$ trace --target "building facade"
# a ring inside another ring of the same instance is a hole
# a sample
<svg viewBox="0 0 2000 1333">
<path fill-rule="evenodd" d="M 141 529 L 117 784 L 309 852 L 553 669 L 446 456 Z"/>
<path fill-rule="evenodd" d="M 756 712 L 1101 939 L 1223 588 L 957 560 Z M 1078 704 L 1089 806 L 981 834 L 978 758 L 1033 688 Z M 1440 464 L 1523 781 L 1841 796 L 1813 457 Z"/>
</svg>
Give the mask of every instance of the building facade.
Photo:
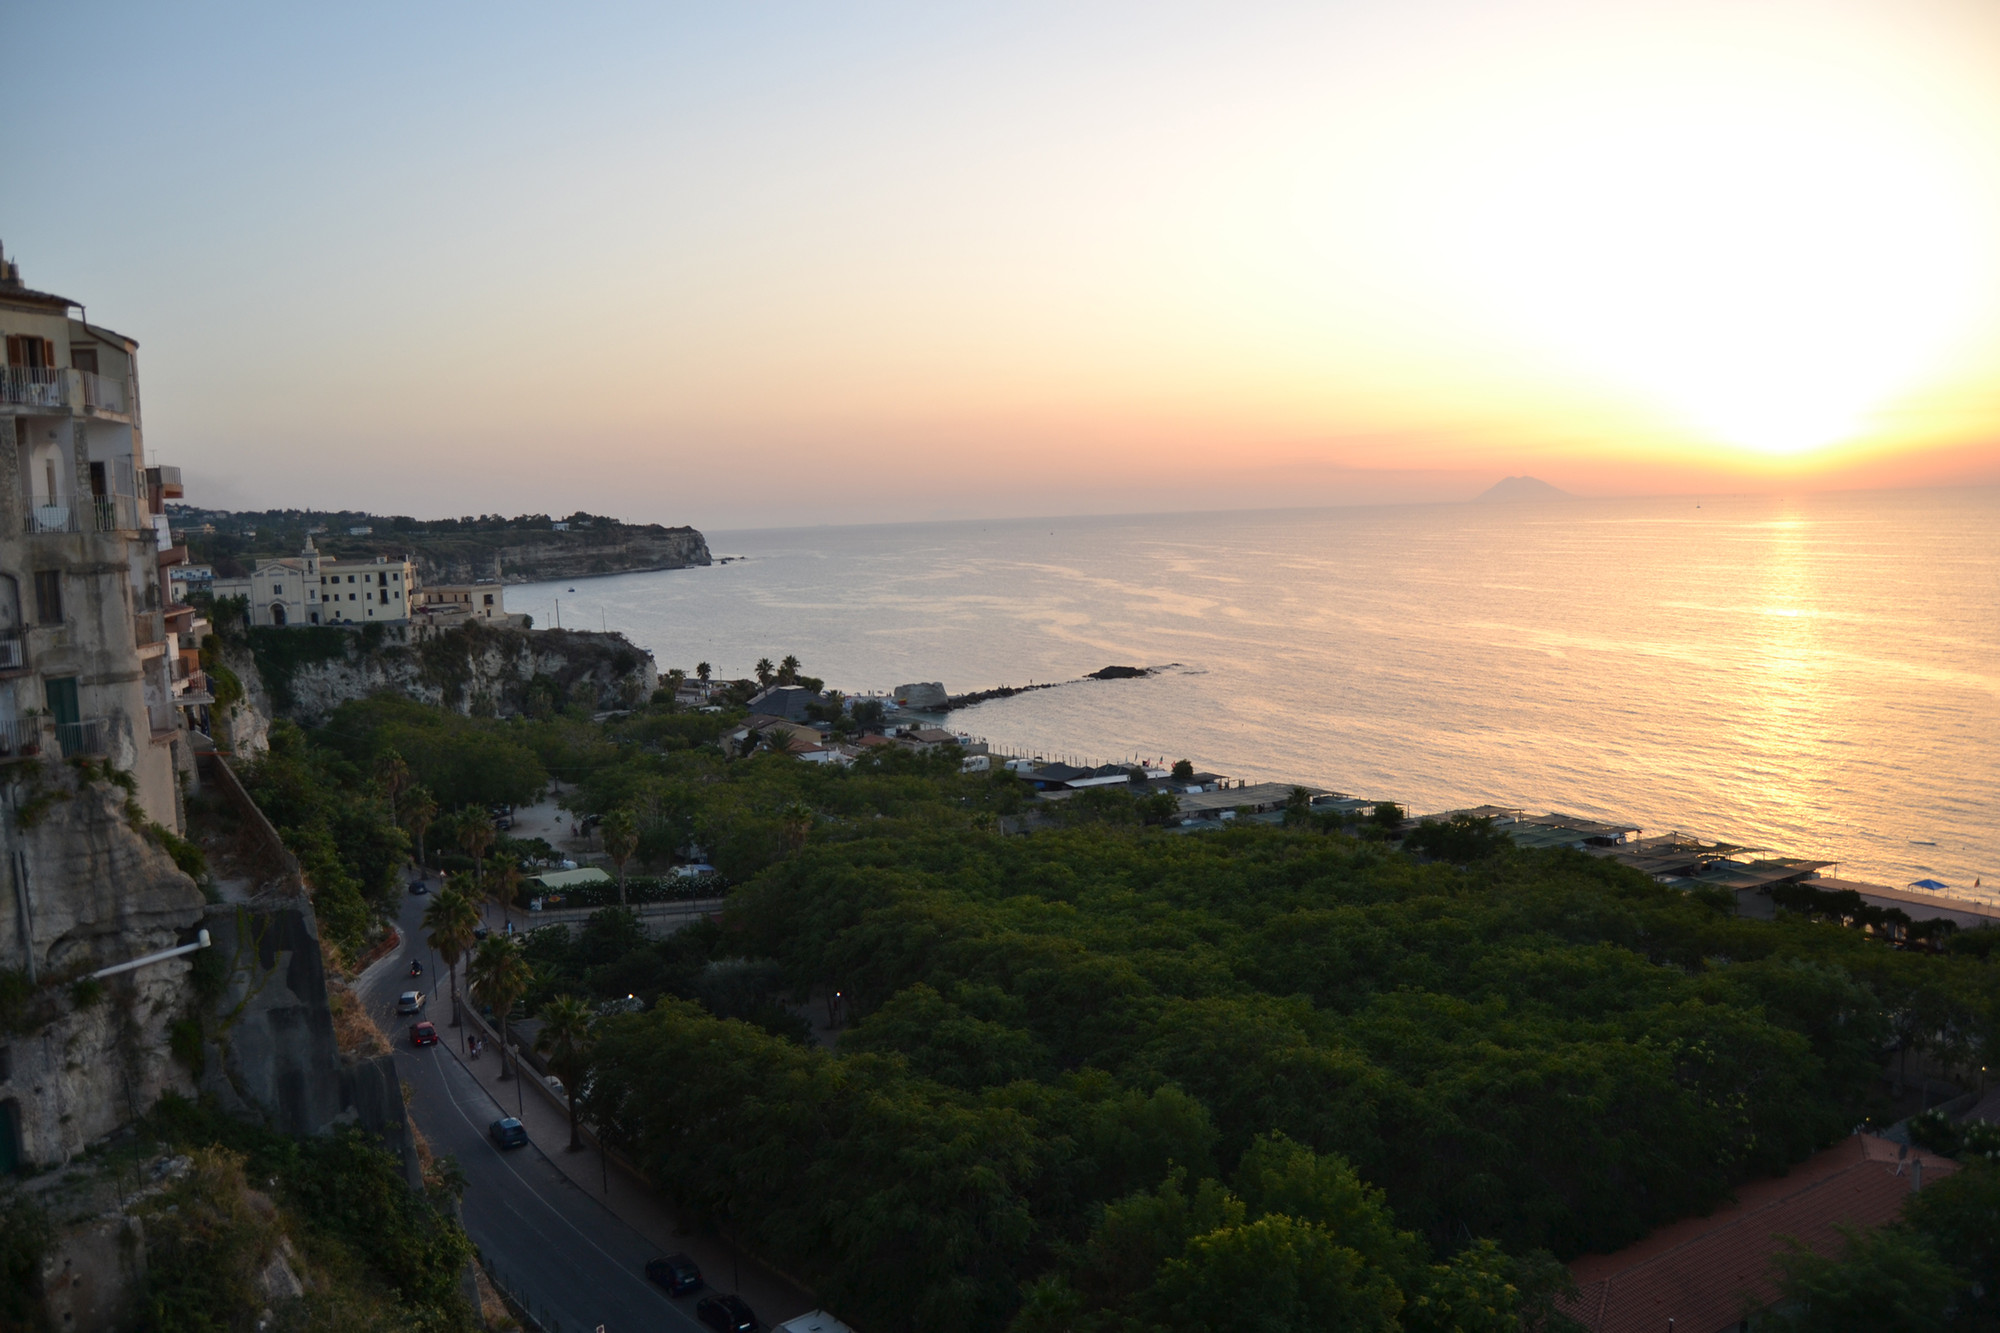
<svg viewBox="0 0 2000 1333">
<path fill-rule="evenodd" d="M 371 561 L 343 561 L 320 554 L 309 536 L 298 556 L 259 559 L 249 576 L 213 579 L 214 597 L 247 597 L 250 624 L 266 626 L 337 625 L 408 622 L 418 592 L 414 563 L 377 556 Z"/>
<path fill-rule="evenodd" d="M 4 333 L 7 363 L 0 375 L 0 760 L 53 756 L 101 758 L 136 779 L 136 798 L 148 817 L 175 831 L 181 830 L 180 785 L 194 773 L 186 710 L 209 703 L 196 649 L 206 625 L 174 598 L 168 571 L 186 557 L 166 537 L 162 503 L 180 490 L 177 469 L 147 467 L 143 447 L 135 341 L 72 315 L 76 302 L 24 286 L 16 266 L 0 255 L 0 333 Z"/>
</svg>

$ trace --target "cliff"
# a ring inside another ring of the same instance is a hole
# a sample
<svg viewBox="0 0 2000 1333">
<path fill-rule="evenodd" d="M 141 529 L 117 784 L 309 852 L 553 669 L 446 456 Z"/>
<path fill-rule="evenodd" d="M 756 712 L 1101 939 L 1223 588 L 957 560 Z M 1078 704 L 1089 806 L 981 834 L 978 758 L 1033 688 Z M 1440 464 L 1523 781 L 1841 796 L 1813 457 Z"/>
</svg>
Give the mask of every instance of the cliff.
<svg viewBox="0 0 2000 1333">
<path fill-rule="evenodd" d="M 691 528 L 618 526 L 569 532 L 511 533 L 502 541 L 417 536 L 409 548 L 424 584 L 462 583 L 497 576 L 509 583 L 549 581 L 607 574 L 710 565 L 712 559 L 703 534 Z"/>
<path fill-rule="evenodd" d="M 629 707 L 644 702 L 657 687 L 658 675 L 652 657 L 619 634 L 566 630 L 521 631 L 473 622 L 412 644 L 394 643 L 385 635 L 326 627 L 251 628 L 246 634 L 253 669 L 241 672 L 247 697 L 264 703 L 263 713 L 316 723 L 343 703 L 387 691 L 464 714 L 507 716 L 540 714 L 573 702 L 594 708 Z M 242 726 L 246 735 L 261 734 L 255 710 L 247 710 Z"/>
</svg>

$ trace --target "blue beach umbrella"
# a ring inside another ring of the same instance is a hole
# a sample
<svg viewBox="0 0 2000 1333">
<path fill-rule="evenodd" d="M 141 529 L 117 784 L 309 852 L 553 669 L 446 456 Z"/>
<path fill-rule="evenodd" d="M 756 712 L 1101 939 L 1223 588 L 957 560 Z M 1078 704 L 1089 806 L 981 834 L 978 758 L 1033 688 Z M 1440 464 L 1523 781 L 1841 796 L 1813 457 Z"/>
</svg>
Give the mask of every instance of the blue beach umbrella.
<svg viewBox="0 0 2000 1333">
<path fill-rule="evenodd" d="M 1910 887 L 1935 891 L 1947 889 L 1949 885 L 1934 879 L 1925 878 L 1911 883 Z"/>
</svg>

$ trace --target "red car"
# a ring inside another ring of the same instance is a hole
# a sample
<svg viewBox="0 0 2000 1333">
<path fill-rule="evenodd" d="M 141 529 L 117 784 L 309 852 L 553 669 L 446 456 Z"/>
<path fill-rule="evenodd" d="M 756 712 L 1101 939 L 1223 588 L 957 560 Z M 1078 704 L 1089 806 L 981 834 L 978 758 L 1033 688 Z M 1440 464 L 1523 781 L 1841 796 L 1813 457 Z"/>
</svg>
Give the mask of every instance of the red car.
<svg viewBox="0 0 2000 1333">
<path fill-rule="evenodd" d="M 439 1038 L 434 1023 L 426 1020 L 412 1025 L 410 1029 L 410 1035 L 413 1046 L 433 1045 L 438 1044 Z"/>
</svg>

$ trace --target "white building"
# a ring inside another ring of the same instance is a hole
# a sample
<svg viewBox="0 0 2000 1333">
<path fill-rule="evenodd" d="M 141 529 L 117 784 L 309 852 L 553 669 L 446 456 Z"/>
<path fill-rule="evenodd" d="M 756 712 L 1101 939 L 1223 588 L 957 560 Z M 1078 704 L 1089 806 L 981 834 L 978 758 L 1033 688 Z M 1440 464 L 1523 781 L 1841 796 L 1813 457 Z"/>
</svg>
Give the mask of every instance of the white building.
<svg viewBox="0 0 2000 1333">
<path fill-rule="evenodd" d="M 298 557 L 261 559 L 248 577 L 213 580 L 215 598 L 248 597 L 251 624 L 272 626 L 408 623 L 417 591 L 415 567 L 408 559 L 394 561 L 379 556 L 370 561 L 343 561 L 320 554 L 309 536 Z"/>
</svg>

